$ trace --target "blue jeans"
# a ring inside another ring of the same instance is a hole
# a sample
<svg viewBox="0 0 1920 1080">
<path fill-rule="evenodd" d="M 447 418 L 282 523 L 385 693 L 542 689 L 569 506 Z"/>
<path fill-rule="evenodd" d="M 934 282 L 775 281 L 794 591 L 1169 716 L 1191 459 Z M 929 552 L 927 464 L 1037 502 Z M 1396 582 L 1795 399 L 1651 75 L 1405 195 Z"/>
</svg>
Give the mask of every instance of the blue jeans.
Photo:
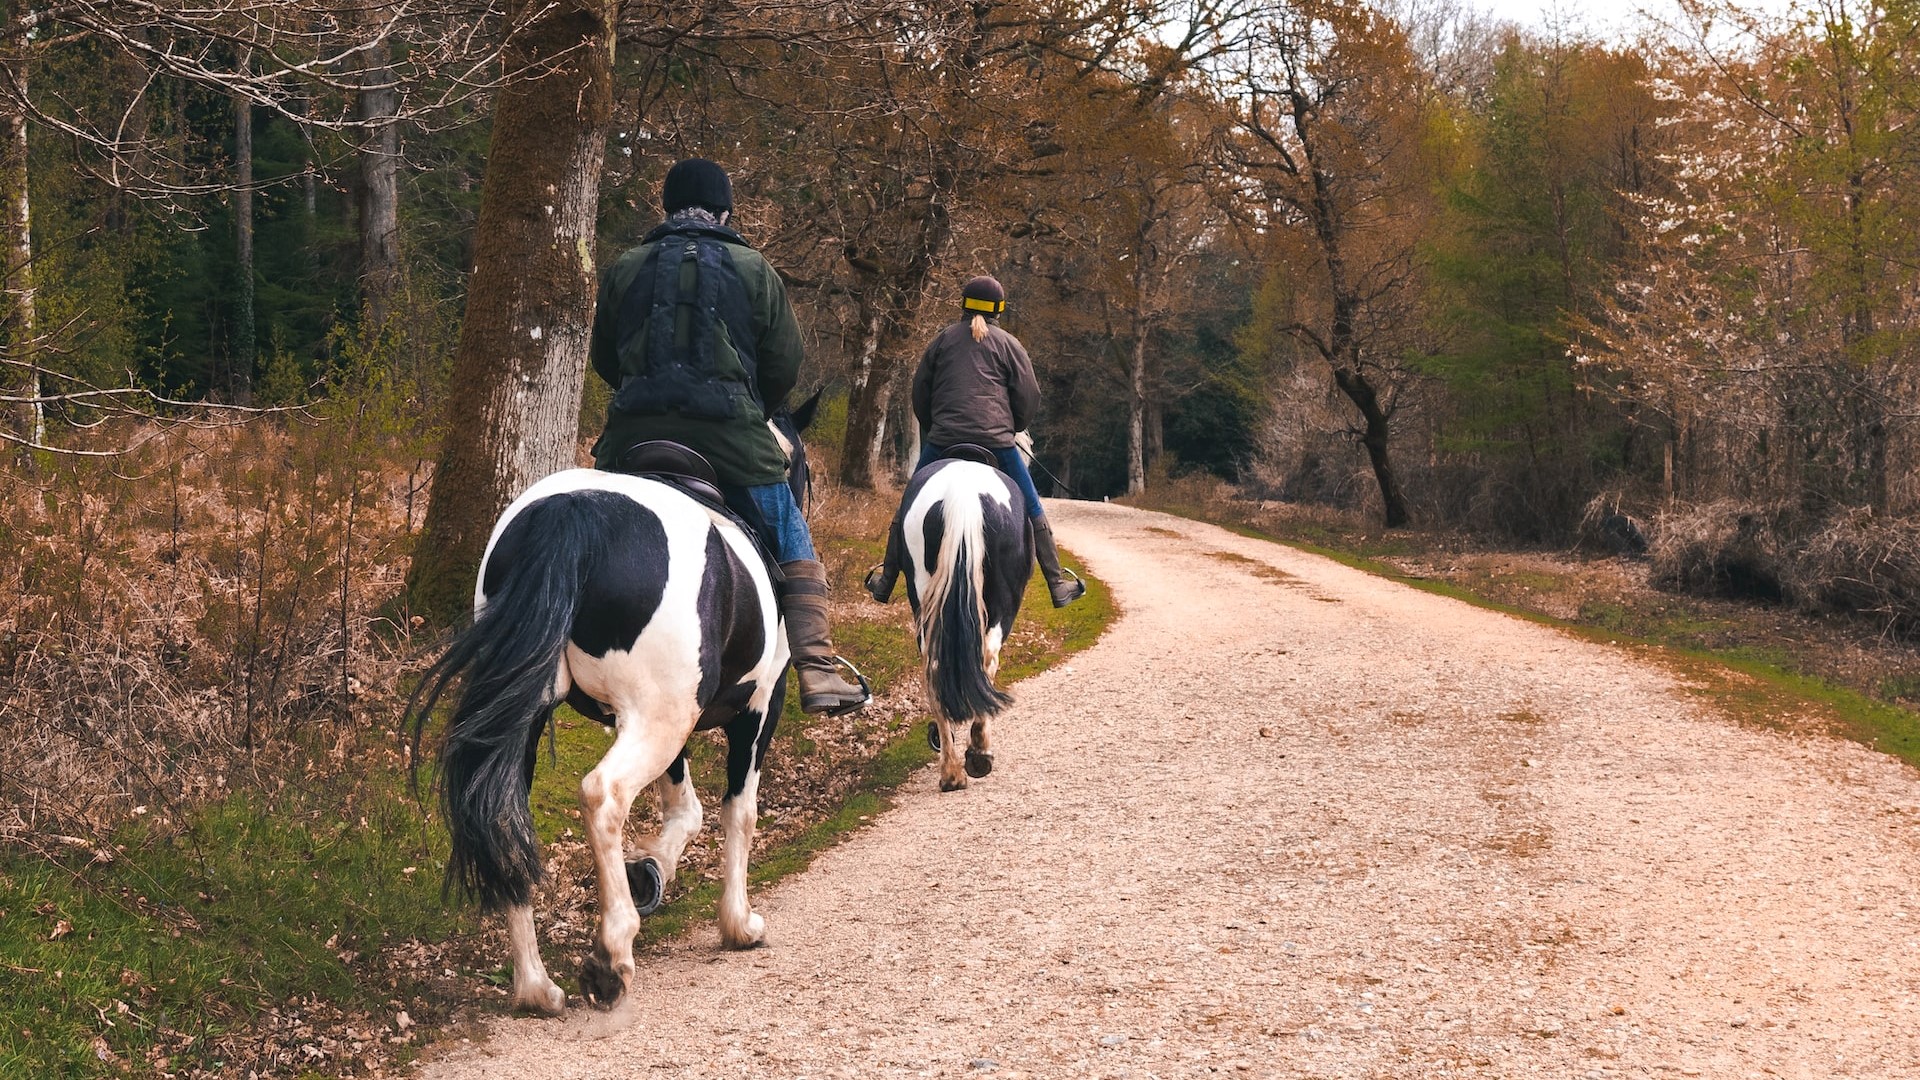
<svg viewBox="0 0 1920 1080">
<path fill-rule="evenodd" d="M 789 486 L 785 483 L 748 486 L 744 489 L 764 518 L 769 532 L 763 539 L 775 549 L 776 557 L 782 564 L 798 560 L 816 560 L 816 555 L 805 520 Z"/>
<path fill-rule="evenodd" d="M 1013 478 L 1023 493 L 1029 518 L 1037 521 L 1044 519 L 1045 515 L 1036 486 L 1025 463 L 1023 456 L 1016 446 L 992 450 L 1001 470 Z M 942 456 L 947 449 L 925 443 L 915 469 L 916 472 Z"/>
</svg>

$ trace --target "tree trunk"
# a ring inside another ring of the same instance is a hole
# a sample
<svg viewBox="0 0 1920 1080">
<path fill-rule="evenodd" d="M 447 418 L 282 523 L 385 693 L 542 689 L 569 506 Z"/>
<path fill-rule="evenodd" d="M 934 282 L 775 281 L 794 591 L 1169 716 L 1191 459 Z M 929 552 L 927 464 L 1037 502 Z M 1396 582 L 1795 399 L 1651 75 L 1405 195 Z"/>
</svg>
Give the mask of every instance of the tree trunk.
<svg viewBox="0 0 1920 1080">
<path fill-rule="evenodd" d="M 1362 443 L 1366 450 L 1382 497 L 1384 525 L 1388 528 L 1403 527 L 1410 522 L 1411 516 L 1389 456 L 1390 415 L 1381 407 L 1376 390 L 1363 372 L 1353 368 L 1336 368 L 1335 373 L 1336 383 L 1360 412 L 1365 425 L 1362 435 Z"/>
<path fill-rule="evenodd" d="M 906 437 L 906 452 L 900 463 L 898 478 L 903 486 L 910 481 L 917 465 L 924 436 L 918 416 L 911 408 L 910 392 L 906 395 L 909 400 L 905 403 L 903 424 Z"/>
<path fill-rule="evenodd" d="M 595 217 L 611 109 L 614 0 L 514 0 L 501 69 L 509 73 L 496 104 L 465 316 L 453 366 L 444 438 L 423 531 L 408 582 L 414 610 L 444 626 L 469 609 L 475 572 L 495 519 L 513 497 L 537 479 L 574 463 L 596 281 L 594 262 Z"/>
<path fill-rule="evenodd" d="M 839 477 L 842 483 L 855 487 L 872 488 L 872 461 L 875 450 L 873 433 L 880 425 L 870 414 L 875 397 L 872 389 L 876 379 L 882 378 L 880 351 L 882 328 L 880 315 L 869 312 L 867 303 L 862 303 L 863 330 L 858 357 L 853 369 L 849 386 L 847 427 L 843 438 Z"/>
<path fill-rule="evenodd" d="M 392 119 L 398 112 L 398 93 L 389 64 L 388 46 L 383 42 L 368 52 L 364 74 L 366 88 L 359 92 L 357 106 L 360 120 L 368 125 L 359 154 L 358 224 L 361 248 L 361 290 L 362 312 L 368 326 L 378 329 L 386 323 L 400 280 L 397 211 L 399 127 Z"/>
<path fill-rule="evenodd" d="M 28 188 L 28 137 L 24 106 L 28 85 L 28 43 L 17 19 L 8 18 L 4 40 L 0 40 L 0 72 L 10 85 L 8 94 L 0 95 L 0 216 L 4 217 L 5 239 L 4 311 L 0 313 L 0 355 L 8 362 L 0 368 L 0 388 L 23 391 L 23 396 L 37 399 L 43 392 L 36 345 L 35 294 L 32 279 L 31 215 Z M 19 440 L 45 446 L 44 408 L 37 400 L 12 408 L 7 418 L 9 433 Z M 9 6 L 0 8 L 0 18 L 15 15 Z"/>
<path fill-rule="evenodd" d="M 1146 451 L 1145 426 L 1147 405 L 1146 398 L 1146 371 L 1147 337 L 1144 331 L 1136 329 L 1129 369 L 1128 479 L 1127 495 L 1138 495 L 1146 491 L 1145 455 Z"/>
<path fill-rule="evenodd" d="M 251 405 L 256 345 L 253 185 L 254 173 L 252 103 L 243 94 L 234 97 L 236 182 L 235 207 L 237 278 L 236 311 L 226 391 L 228 401 L 242 405 Z"/>
<path fill-rule="evenodd" d="M 951 237 L 950 223 L 939 194 L 951 188 L 954 169 L 949 152 L 935 159 L 934 181 L 915 197 L 911 215 L 917 223 L 904 263 L 887 277 L 869 286 L 883 300 L 862 309 L 881 311 L 869 323 L 870 337 L 860 369 L 850 389 L 848 424 L 842 453 L 841 481 L 849 486 L 873 491 L 877 477 L 885 475 L 880 463 L 885 413 L 895 377 L 905 369 L 910 335 L 919 302 Z"/>
<path fill-rule="evenodd" d="M 886 431 L 886 417 L 895 382 L 902 373 L 906 344 L 897 328 L 912 314 L 896 305 L 886 316 L 876 315 L 869 320 L 861 358 L 850 387 L 847 428 L 843 445 L 840 478 L 844 485 L 874 491 L 878 479 L 889 474 L 883 463 Z"/>
<path fill-rule="evenodd" d="M 841 482 L 851 487 L 874 491 L 877 478 L 887 473 L 882 464 L 887 414 L 894 378 L 900 365 L 898 355 L 882 347 L 856 376 L 850 389 L 848 421 L 841 466 Z"/>
</svg>

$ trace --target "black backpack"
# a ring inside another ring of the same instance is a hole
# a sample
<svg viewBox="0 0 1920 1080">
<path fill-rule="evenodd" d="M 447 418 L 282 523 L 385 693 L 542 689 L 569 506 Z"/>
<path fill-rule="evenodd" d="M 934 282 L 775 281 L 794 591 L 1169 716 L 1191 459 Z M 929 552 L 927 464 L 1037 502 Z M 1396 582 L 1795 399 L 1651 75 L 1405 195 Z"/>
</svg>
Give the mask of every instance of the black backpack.
<svg viewBox="0 0 1920 1080">
<path fill-rule="evenodd" d="M 739 419 L 750 405 L 754 422 L 765 417 L 757 385 L 756 331 L 749 296 L 726 243 L 746 244 L 737 232 L 720 226 L 678 224 L 658 226 L 643 242 L 655 245 L 621 299 L 615 329 L 616 347 L 624 376 L 612 404 L 617 411 L 640 415 L 676 414 L 714 420 Z M 738 371 L 725 368 L 720 328 L 725 327 L 725 343 L 738 361 Z"/>
</svg>

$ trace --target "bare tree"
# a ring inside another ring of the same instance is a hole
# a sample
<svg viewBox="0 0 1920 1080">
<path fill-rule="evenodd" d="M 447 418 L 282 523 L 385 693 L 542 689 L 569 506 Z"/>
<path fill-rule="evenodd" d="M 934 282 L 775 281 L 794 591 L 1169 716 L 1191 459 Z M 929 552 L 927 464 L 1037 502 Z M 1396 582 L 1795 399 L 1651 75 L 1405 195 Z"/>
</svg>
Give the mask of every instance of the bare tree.
<svg viewBox="0 0 1920 1080">
<path fill-rule="evenodd" d="M 1400 360 L 1418 315 L 1413 309 L 1426 174 L 1420 144 L 1422 106 L 1417 65 L 1400 27 L 1363 5 L 1345 0 L 1315 0 L 1263 16 L 1247 46 L 1221 74 L 1236 113 L 1236 132 L 1225 143 L 1225 165 L 1244 182 L 1260 228 L 1300 235 L 1318 279 L 1311 290 L 1298 290 L 1294 316 L 1278 328 L 1326 363 L 1336 385 L 1360 414 L 1359 440 L 1368 453 L 1389 528 L 1407 524 L 1411 517 L 1390 453 L 1391 422 L 1411 376 Z"/>
</svg>

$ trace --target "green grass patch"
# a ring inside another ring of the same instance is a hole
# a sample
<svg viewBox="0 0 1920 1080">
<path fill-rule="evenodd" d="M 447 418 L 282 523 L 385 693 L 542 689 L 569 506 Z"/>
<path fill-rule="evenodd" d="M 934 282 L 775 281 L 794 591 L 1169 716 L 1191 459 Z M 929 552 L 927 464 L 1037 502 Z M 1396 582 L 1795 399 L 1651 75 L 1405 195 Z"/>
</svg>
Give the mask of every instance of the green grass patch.
<svg viewBox="0 0 1920 1080">
<path fill-rule="evenodd" d="M 181 830 L 129 827 L 100 850 L 65 842 L 55 852 L 0 852 L 0 976 L 9 986 L 0 1003 L 0 1077 L 85 1077 L 120 1071 L 149 1072 L 160 1059 L 217 1070 L 226 1064 L 205 1047 L 209 1040 L 250 1020 L 263 1006 L 316 994 L 345 1009 L 374 1007 L 391 992 L 362 984 L 350 961 L 394 939 L 441 939 L 467 925 L 466 917 L 439 903 L 440 870 L 445 860 L 444 832 L 426 822 L 396 777 L 349 792 L 334 788 L 235 796 L 203 809 Z"/>
</svg>

